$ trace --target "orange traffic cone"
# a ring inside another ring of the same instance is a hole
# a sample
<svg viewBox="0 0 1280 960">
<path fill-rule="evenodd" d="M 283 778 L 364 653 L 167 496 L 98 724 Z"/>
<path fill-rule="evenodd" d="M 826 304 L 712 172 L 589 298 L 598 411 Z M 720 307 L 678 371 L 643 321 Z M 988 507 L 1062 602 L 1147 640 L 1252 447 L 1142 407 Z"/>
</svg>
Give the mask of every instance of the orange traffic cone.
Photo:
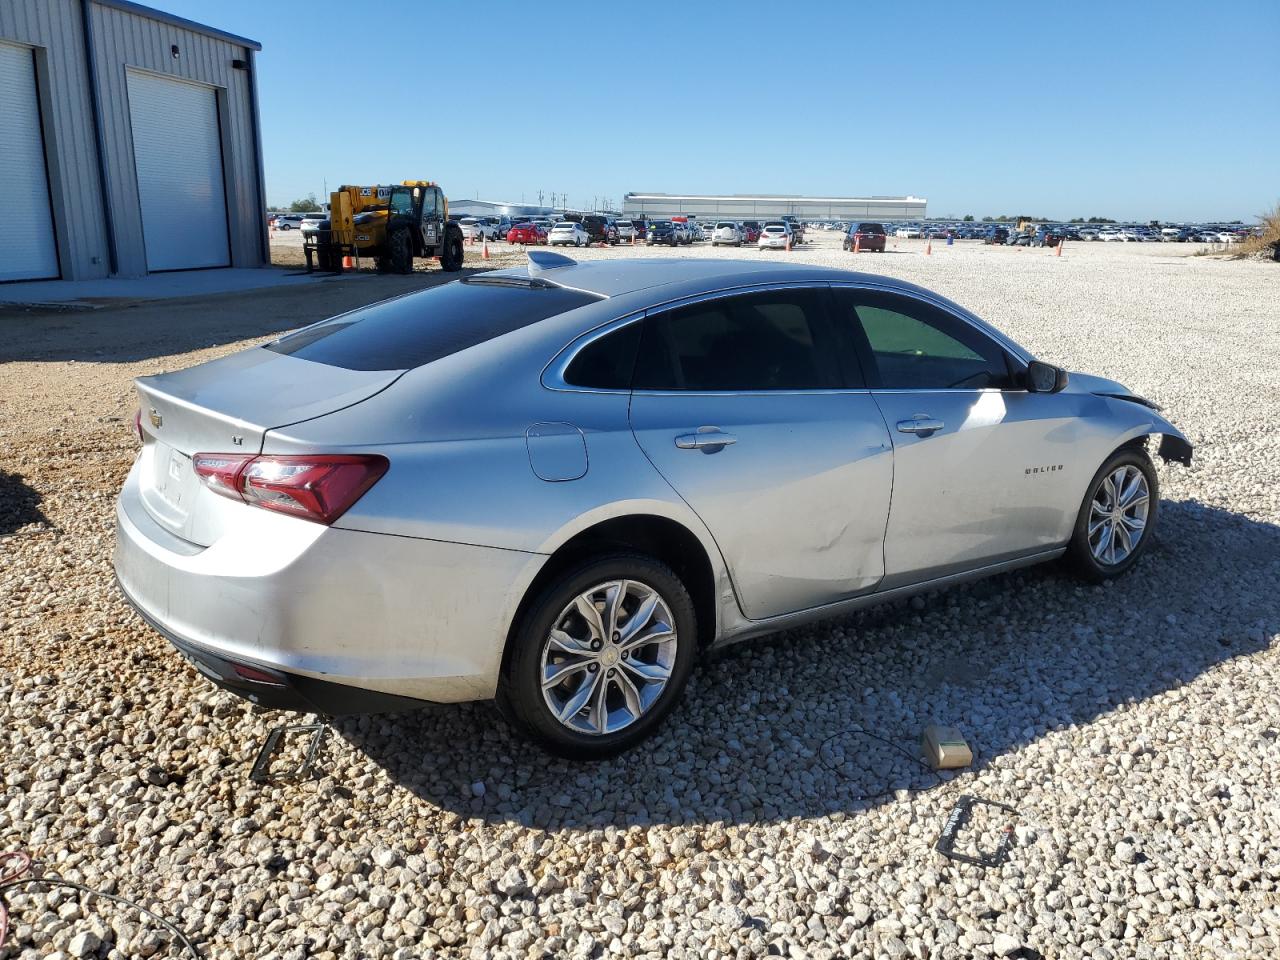
<svg viewBox="0 0 1280 960">
<path fill-rule="evenodd" d="M 931 255 L 931 239 L 927 241 L 925 255 Z"/>
<path fill-rule="evenodd" d="M 344 269 L 351 269 L 354 265 L 352 257 L 349 255 L 344 255 L 342 263 Z"/>
<path fill-rule="evenodd" d="M 489 260 L 490 256 L 487 238 L 485 238 L 482 245 L 482 259 Z"/>
<path fill-rule="evenodd" d="M 1060 239 L 1055 255 L 1056 256 L 1061 257 L 1063 245 L 1065 240 Z"/>
<path fill-rule="evenodd" d="M 853 251 L 855 253 L 860 253 L 860 236 L 855 234 L 855 241 Z"/>
</svg>

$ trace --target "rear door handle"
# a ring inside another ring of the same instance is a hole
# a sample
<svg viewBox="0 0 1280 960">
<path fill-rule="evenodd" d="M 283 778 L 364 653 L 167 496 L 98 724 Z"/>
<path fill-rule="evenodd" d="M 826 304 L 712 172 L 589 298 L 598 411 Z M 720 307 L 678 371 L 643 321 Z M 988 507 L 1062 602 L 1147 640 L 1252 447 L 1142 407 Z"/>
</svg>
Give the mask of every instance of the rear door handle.
<svg viewBox="0 0 1280 960">
<path fill-rule="evenodd" d="M 944 428 L 945 424 L 943 421 L 925 416 L 919 416 L 912 419 L 899 421 L 896 426 L 899 432 L 926 436 Z"/>
<path fill-rule="evenodd" d="M 701 426 L 695 433 L 680 435 L 675 438 L 675 445 L 681 449 L 703 449 L 723 447 L 737 442 L 736 436 L 721 432 L 718 427 L 710 426 Z"/>
</svg>

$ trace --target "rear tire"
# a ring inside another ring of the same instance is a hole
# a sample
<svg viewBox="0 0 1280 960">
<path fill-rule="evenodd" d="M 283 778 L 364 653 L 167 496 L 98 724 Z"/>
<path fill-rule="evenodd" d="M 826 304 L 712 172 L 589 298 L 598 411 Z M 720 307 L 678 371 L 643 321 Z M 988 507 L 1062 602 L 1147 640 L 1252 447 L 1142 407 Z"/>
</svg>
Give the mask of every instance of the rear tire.
<svg viewBox="0 0 1280 960">
<path fill-rule="evenodd" d="M 1083 579 L 1097 583 L 1120 576 L 1136 564 L 1151 543 L 1157 525 L 1159 510 L 1159 489 L 1155 469 L 1145 449 L 1129 446 L 1116 451 L 1101 466 L 1090 483 L 1080 509 L 1065 559 L 1072 570 Z"/>
<path fill-rule="evenodd" d="M 549 584 L 523 618 L 511 640 L 513 646 L 500 678 L 498 694 L 504 714 L 525 734 L 550 752 L 570 759 L 597 760 L 617 755 L 650 736 L 676 706 L 693 667 L 697 643 L 696 613 L 686 587 L 669 567 L 651 558 L 630 554 L 612 554 L 593 559 L 566 571 Z M 552 686 L 543 682 L 548 676 L 564 678 Z M 634 623 L 635 639 L 628 632 L 634 618 L 644 618 Z"/>
<path fill-rule="evenodd" d="M 406 229 L 398 229 L 390 232 L 386 239 L 385 252 L 378 257 L 378 267 L 380 271 L 404 274 L 412 272 L 412 249 L 409 234 Z"/>
<path fill-rule="evenodd" d="M 447 272 L 455 272 L 461 270 L 464 258 L 463 236 L 460 229 L 455 227 L 446 228 L 440 255 L 441 269 Z"/>
</svg>

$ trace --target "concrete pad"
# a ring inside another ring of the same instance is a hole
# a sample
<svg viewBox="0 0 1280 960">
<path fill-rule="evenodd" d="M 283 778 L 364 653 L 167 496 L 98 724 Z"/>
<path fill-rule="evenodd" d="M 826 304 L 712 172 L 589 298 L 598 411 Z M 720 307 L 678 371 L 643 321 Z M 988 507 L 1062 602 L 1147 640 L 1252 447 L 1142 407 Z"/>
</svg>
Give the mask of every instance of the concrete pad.
<svg viewBox="0 0 1280 960">
<path fill-rule="evenodd" d="M 92 307 L 103 301 L 120 300 L 153 300 L 222 294 L 271 287 L 294 286 L 334 279 L 332 275 L 318 273 L 309 275 L 272 268 L 220 268 L 152 274 L 141 278 L 115 278 L 77 281 L 53 280 L 0 284 L 0 303 L 24 305 L 60 305 L 68 307 Z"/>
</svg>

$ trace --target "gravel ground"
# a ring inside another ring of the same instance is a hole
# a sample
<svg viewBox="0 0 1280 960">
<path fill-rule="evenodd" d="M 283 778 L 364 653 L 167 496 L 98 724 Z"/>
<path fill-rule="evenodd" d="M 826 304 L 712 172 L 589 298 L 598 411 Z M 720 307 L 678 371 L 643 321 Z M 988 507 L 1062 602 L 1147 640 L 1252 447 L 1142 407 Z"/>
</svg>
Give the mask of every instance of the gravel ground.
<svg viewBox="0 0 1280 960">
<path fill-rule="evenodd" d="M 1047 360 L 1118 379 L 1161 403 L 1197 446 L 1194 467 L 1160 467 L 1165 504 L 1157 543 L 1134 573 L 1107 587 L 1083 587 L 1051 567 L 1024 571 L 729 649 L 696 673 L 683 706 L 650 747 L 598 766 L 575 766 L 529 751 L 485 704 L 335 723 L 316 780 L 261 786 L 246 779 L 259 742 L 280 717 L 214 691 L 126 608 L 111 583 L 112 503 L 132 457 L 130 377 L 217 356 L 267 332 L 441 277 L 350 279 L 299 294 L 226 297 L 205 302 L 108 308 L 89 314 L 0 315 L 0 518 L 0 849 L 29 849 L 44 870 L 146 903 L 182 926 L 211 958 L 641 957 L 1264 958 L 1280 955 L 1280 598 L 1280 271 L 1268 264 L 1186 257 L 1180 245 L 1069 245 L 1061 258 L 1046 251 L 899 242 L 883 255 L 844 255 L 825 237 L 799 252 L 649 250 L 650 255 L 787 256 L 899 275 L 940 291 L 993 321 Z M 7 893 L 14 928 L 0 958 L 180 956 L 163 931 L 120 906 L 41 889 Z M 966 793 L 1018 808 L 974 824 L 988 844 L 1012 826 L 1008 862 L 992 870 L 945 860 L 932 847 L 957 798 Z M 912 759 L 921 729 L 932 720 L 960 726 L 977 752 L 971 770 L 934 776 Z M 583 251 L 581 257 L 635 256 L 626 249 Z"/>
</svg>

